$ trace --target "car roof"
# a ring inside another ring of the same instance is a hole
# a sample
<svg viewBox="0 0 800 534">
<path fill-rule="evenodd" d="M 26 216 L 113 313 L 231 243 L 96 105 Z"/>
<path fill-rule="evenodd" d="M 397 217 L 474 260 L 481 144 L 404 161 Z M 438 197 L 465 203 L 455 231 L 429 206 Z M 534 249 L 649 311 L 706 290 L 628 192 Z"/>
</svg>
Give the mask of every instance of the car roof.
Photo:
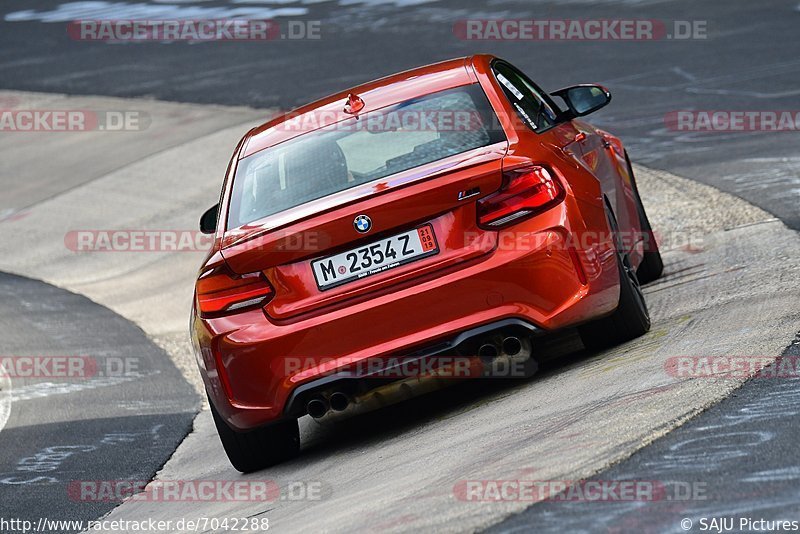
<svg viewBox="0 0 800 534">
<path fill-rule="evenodd" d="M 343 108 L 351 92 L 363 99 L 365 105 L 359 115 L 416 97 L 452 88 L 474 83 L 478 81 L 472 66 L 475 60 L 490 61 L 493 57 L 486 54 L 453 59 L 405 71 L 359 85 L 326 97 L 276 117 L 249 132 L 239 156 L 244 157 L 302 134 L 350 118 L 354 116 L 343 112 Z"/>
</svg>

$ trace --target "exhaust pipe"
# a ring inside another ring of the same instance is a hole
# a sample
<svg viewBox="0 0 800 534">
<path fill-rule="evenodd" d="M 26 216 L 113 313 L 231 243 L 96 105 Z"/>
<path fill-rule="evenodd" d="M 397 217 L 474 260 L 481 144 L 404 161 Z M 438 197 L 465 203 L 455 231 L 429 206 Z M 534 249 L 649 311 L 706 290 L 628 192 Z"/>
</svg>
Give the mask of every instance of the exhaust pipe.
<svg viewBox="0 0 800 534">
<path fill-rule="evenodd" d="M 478 357 L 489 359 L 497 357 L 499 353 L 497 346 L 491 343 L 487 343 L 480 346 L 478 350 Z"/>
<path fill-rule="evenodd" d="M 522 344 L 519 338 L 514 336 L 510 336 L 503 339 L 502 344 L 502 348 L 504 353 L 509 356 L 515 356 L 521 352 L 522 348 Z"/>
<path fill-rule="evenodd" d="M 329 407 L 326 401 L 322 398 L 313 398 L 308 401 L 306 408 L 307 413 L 314 418 L 320 418 L 324 416 L 328 411 Z"/>
<path fill-rule="evenodd" d="M 332 410 L 339 412 L 344 411 L 348 407 L 350 403 L 350 399 L 345 393 L 339 392 L 335 392 L 330 395 L 330 406 Z"/>
</svg>

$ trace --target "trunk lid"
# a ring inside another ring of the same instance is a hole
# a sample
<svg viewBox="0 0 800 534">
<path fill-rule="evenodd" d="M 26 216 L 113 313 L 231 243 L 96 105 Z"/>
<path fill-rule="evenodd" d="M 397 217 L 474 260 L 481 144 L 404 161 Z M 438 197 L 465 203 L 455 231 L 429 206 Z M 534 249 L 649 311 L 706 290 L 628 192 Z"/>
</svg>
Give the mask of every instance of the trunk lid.
<svg viewBox="0 0 800 534">
<path fill-rule="evenodd" d="M 410 284 L 443 269 L 451 268 L 482 256 L 494 248 L 494 237 L 475 239 L 484 233 L 476 225 L 475 201 L 497 190 L 502 184 L 502 160 L 507 148 L 507 142 L 500 142 L 459 154 L 324 197 L 262 219 L 226 233 L 223 240 L 221 253 L 232 270 L 239 274 L 263 271 L 275 289 L 275 296 L 264 309 L 273 319 L 286 320 L 304 314 L 321 313 L 345 302 Z M 363 246 L 410 230 L 430 223 L 439 249 L 435 253 L 338 286 L 319 289 L 312 267 L 312 261 Z M 353 225 L 358 215 L 368 215 L 373 227 L 366 233 L 359 233 Z"/>
</svg>

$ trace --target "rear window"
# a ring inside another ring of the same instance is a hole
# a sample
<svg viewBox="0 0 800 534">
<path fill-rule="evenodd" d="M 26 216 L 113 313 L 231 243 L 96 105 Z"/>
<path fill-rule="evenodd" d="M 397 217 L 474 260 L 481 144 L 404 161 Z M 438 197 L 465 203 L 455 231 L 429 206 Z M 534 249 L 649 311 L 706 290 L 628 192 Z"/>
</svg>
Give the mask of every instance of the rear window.
<svg viewBox="0 0 800 534">
<path fill-rule="evenodd" d="M 483 91 L 477 83 L 428 95 L 353 118 L 302 135 L 239 160 L 234 180 L 228 222 L 228 228 L 234 228 L 319 198 L 447 157 L 502 141 L 505 137 Z"/>
</svg>

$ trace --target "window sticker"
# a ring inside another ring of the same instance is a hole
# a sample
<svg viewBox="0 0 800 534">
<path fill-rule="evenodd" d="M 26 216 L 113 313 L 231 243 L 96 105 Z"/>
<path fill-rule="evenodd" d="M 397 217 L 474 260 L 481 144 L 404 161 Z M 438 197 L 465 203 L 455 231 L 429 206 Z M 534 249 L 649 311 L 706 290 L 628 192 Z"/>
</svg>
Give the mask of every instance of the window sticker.
<svg viewBox="0 0 800 534">
<path fill-rule="evenodd" d="M 513 103 L 513 104 L 519 113 L 520 113 L 530 126 L 534 130 L 538 128 L 538 126 L 530 117 L 520 105 L 516 103 Z"/>
<path fill-rule="evenodd" d="M 500 82 L 503 85 L 519 100 L 523 100 L 523 94 L 515 87 L 511 81 L 506 78 L 503 74 L 497 72 L 497 78 Z"/>
</svg>

